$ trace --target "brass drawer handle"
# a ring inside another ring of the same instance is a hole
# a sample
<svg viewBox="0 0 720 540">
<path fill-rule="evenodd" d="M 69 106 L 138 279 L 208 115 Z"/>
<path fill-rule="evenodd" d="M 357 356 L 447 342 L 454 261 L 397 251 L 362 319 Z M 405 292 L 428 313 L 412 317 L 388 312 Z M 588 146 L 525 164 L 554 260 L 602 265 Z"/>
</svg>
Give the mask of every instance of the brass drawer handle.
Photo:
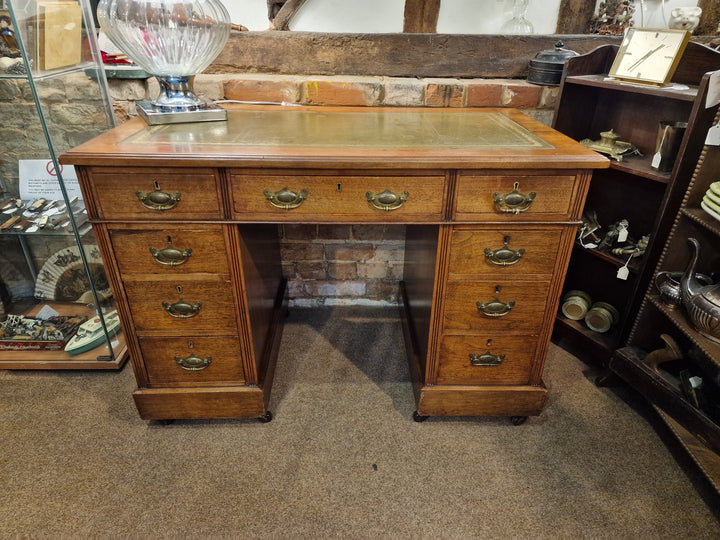
<svg viewBox="0 0 720 540">
<path fill-rule="evenodd" d="M 181 199 L 181 193 L 177 191 L 171 194 L 165 192 L 161 190 L 157 181 L 153 184 L 155 185 L 155 190 L 148 193 L 144 193 L 141 191 L 137 191 L 136 195 L 139 201 L 147 208 L 152 210 L 163 211 L 169 210 L 175 207 Z"/>
<path fill-rule="evenodd" d="M 212 356 L 200 357 L 193 355 L 189 355 L 191 356 L 185 357 L 175 356 L 175 360 L 178 365 L 182 368 L 189 371 L 200 371 L 207 368 L 211 364 Z"/>
<path fill-rule="evenodd" d="M 509 314 L 515 305 L 515 301 L 513 300 L 507 303 L 502 302 L 496 298 L 488 303 L 479 301 L 476 302 L 477 309 L 484 315 L 490 317 L 501 317 Z"/>
<path fill-rule="evenodd" d="M 265 190 L 264 194 L 267 200 L 275 207 L 286 210 L 291 210 L 300 206 L 306 199 L 308 195 L 308 190 L 302 189 L 298 194 L 292 191 L 287 187 L 285 187 L 276 192 Z"/>
<path fill-rule="evenodd" d="M 485 248 L 484 252 L 487 259 L 494 264 L 502 266 L 508 266 L 517 263 L 523 256 L 525 252 L 524 247 L 516 251 L 509 248 L 508 245 L 510 240 L 510 236 L 504 236 L 504 246 L 496 250 L 493 250 L 489 248 Z"/>
<path fill-rule="evenodd" d="M 177 302 L 171 304 L 167 302 L 162 302 L 162 305 L 166 312 L 173 317 L 180 318 L 191 318 L 199 314 L 202 306 L 202 302 L 189 303 L 181 299 Z"/>
<path fill-rule="evenodd" d="M 498 192 L 493 193 L 493 199 L 499 211 L 506 213 L 518 214 L 524 212 L 530 208 L 535 198 L 536 194 L 535 192 L 531 192 L 527 195 L 519 192 L 519 182 L 515 182 L 513 191 L 501 196 Z"/>
<path fill-rule="evenodd" d="M 496 366 L 501 365 L 505 357 L 505 354 L 493 355 L 489 350 L 485 353 L 480 355 L 472 353 L 469 354 L 471 365 L 476 366 Z"/>
<path fill-rule="evenodd" d="M 171 266 L 176 266 L 186 263 L 192 252 L 192 248 L 187 248 L 181 250 L 173 246 L 171 237 L 167 236 L 168 245 L 164 248 L 160 250 L 153 247 L 149 248 L 151 255 L 155 261 L 162 265 Z"/>
<path fill-rule="evenodd" d="M 404 191 L 399 195 L 387 189 L 384 191 L 375 195 L 371 191 L 366 192 L 366 196 L 368 203 L 378 210 L 389 211 L 397 210 L 405 203 L 409 196 L 409 191 Z"/>
</svg>

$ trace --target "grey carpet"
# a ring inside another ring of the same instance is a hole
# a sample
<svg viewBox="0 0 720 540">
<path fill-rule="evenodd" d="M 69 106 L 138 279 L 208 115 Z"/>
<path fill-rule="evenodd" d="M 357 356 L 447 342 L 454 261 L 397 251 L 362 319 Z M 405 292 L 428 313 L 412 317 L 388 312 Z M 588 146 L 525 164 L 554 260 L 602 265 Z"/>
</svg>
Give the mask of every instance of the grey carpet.
<svg viewBox="0 0 720 540">
<path fill-rule="evenodd" d="M 506 418 L 432 418 L 422 424 L 411 421 L 414 406 L 396 309 L 340 308 L 292 311 L 285 329 L 271 405 L 275 418 L 269 425 L 250 420 L 178 421 L 168 425 L 140 420 L 130 397 L 135 384 L 130 366 L 118 373 L 0 371 L 0 536 L 76 536 L 205 537 L 210 536 L 315 538 L 319 537 L 568 538 L 719 538 L 720 527 L 712 511 L 652 427 L 610 389 L 595 387 L 586 365 L 557 346 L 551 346 L 546 372 L 550 399 L 543 413 L 516 427 Z"/>
</svg>

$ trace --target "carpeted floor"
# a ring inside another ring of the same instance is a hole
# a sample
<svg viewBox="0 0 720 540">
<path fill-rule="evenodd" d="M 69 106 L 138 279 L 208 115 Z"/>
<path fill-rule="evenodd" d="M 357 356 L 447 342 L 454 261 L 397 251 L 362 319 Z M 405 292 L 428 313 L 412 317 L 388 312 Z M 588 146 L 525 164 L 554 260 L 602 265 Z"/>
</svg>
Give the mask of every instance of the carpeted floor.
<svg viewBox="0 0 720 540">
<path fill-rule="evenodd" d="M 720 538 L 720 523 L 651 425 L 611 389 L 595 387 L 590 367 L 553 344 L 545 370 L 550 399 L 543 413 L 516 427 L 506 418 L 431 418 L 422 424 L 411 421 L 414 406 L 396 309 L 341 308 L 292 311 L 286 324 L 271 405 L 275 419 L 266 425 L 253 420 L 178 421 L 168 425 L 140 420 L 130 396 L 135 384 L 129 364 L 121 373 L 35 372 L 0 371 L 0 536 L 271 537 L 314 538 L 322 537 L 641 538 Z"/>
</svg>

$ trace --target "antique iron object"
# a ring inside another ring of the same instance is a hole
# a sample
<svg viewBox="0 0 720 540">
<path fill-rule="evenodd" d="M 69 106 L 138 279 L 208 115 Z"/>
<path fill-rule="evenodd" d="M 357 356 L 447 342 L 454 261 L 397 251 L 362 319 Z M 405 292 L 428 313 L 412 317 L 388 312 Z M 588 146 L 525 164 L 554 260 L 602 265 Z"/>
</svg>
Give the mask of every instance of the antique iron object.
<svg viewBox="0 0 720 540">
<path fill-rule="evenodd" d="M 568 59 L 580 55 L 576 52 L 565 48 L 562 41 L 558 41 L 553 49 L 544 50 L 537 54 L 529 63 L 529 71 L 527 79 L 530 83 L 541 85 L 559 85 L 565 63 Z"/>
</svg>

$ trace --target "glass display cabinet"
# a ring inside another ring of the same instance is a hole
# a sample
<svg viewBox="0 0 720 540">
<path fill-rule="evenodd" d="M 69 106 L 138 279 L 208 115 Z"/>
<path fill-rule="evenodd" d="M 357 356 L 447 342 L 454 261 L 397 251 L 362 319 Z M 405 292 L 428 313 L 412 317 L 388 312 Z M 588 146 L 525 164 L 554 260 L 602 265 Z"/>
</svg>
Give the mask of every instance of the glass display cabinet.
<svg viewBox="0 0 720 540">
<path fill-rule="evenodd" d="M 115 120 L 101 59 L 89 0 L 0 0 L 0 137 L 3 141 L 0 147 L 0 369 L 120 369 L 126 358 L 126 346 L 96 240 L 91 229 L 73 167 L 60 167 L 57 156 L 114 126 Z"/>
</svg>

